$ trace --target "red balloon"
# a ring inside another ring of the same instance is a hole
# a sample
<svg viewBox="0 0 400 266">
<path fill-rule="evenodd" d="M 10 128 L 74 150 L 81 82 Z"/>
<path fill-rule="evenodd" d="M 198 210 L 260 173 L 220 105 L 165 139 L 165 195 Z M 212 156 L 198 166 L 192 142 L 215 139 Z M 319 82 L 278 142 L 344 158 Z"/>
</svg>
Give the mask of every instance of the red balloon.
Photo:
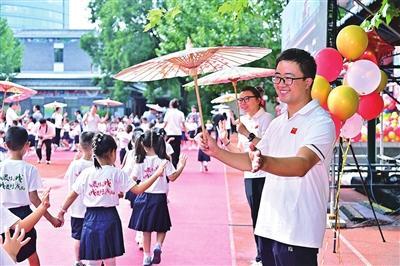
<svg viewBox="0 0 400 266">
<path fill-rule="evenodd" d="M 376 56 L 374 52 L 371 50 L 367 49 L 357 60 L 362 60 L 362 59 L 371 61 L 377 65 L 378 65 L 378 61 Z"/>
<path fill-rule="evenodd" d="M 315 59 L 317 66 L 317 74 L 322 76 L 328 80 L 330 82 L 336 80 L 340 73 L 343 67 L 343 59 L 341 55 L 336 49 L 332 48 L 325 48 L 321 50 L 316 54 Z"/>
<path fill-rule="evenodd" d="M 382 112 L 384 107 L 384 103 L 382 98 L 378 93 L 374 92 L 367 95 L 361 96 L 360 97 L 359 105 L 357 113 L 358 112 L 366 121 L 371 120 L 375 118 Z"/>
<path fill-rule="evenodd" d="M 340 131 L 343 124 L 341 120 L 334 115 L 330 113 L 331 119 L 333 120 L 335 127 L 336 139 L 340 135 Z"/>
</svg>

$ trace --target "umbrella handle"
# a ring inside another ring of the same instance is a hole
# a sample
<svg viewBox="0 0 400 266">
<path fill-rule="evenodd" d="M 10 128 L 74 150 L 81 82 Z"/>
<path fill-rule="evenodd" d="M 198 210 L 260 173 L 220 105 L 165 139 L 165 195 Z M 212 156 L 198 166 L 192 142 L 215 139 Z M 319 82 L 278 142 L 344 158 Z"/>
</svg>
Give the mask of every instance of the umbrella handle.
<svg viewBox="0 0 400 266">
<path fill-rule="evenodd" d="M 200 119 L 201 127 L 203 133 L 204 135 L 205 129 L 203 118 L 203 114 L 201 102 L 200 97 L 198 86 L 198 82 L 197 81 L 198 79 L 197 70 L 196 73 L 192 76 L 194 80 L 195 90 L 197 102 L 199 110 Z"/>
<path fill-rule="evenodd" d="M 233 84 L 235 94 L 236 102 L 237 109 L 238 113 L 238 120 L 240 124 L 240 110 L 238 98 L 237 91 L 237 81 L 232 81 L 232 86 Z"/>
</svg>

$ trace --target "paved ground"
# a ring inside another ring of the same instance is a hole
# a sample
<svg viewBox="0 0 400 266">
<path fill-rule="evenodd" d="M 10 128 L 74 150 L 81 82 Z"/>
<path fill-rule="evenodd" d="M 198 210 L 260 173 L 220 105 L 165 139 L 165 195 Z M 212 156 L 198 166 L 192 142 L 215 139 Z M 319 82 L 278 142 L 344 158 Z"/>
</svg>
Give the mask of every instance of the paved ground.
<svg viewBox="0 0 400 266">
<path fill-rule="evenodd" d="M 169 206 L 173 225 L 171 232 L 167 236 L 163 251 L 162 261 L 161 265 L 249 265 L 255 253 L 249 212 L 243 189 L 243 180 L 240 172 L 226 167 L 215 160 L 211 161 L 209 173 L 203 174 L 199 173 L 199 164 L 197 160 L 197 151 L 184 151 L 189 155 L 190 159 L 182 177 L 172 184 L 169 196 L 170 202 Z M 333 234 L 331 229 L 327 229 L 324 245 L 319 254 L 319 265 L 400 265 L 400 238 L 399 227 L 389 226 L 383 226 L 386 243 L 383 243 L 376 227 L 369 227 L 341 230 L 341 239 L 338 252 L 333 254 Z M 37 226 L 39 236 L 38 245 L 38 252 L 43 265 L 72 265 L 72 242 L 70 236 L 70 228 L 68 222 L 63 228 L 55 229 L 43 218 Z M 66 189 L 63 178 L 66 169 L 73 156 L 73 152 L 56 152 L 53 157 L 51 165 L 37 165 L 46 186 L 52 187 L 50 212 L 56 214 L 58 209 L 66 194 Z M 131 212 L 128 202 L 122 199 L 118 210 L 123 222 L 126 253 L 116 261 L 118 265 L 141 265 L 142 255 L 134 242 L 134 232 L 126 228 Z M 364 199 L 361 195 L 350 190 L 343 190 L 341 199 L 345 201 Z M 27 156 L 28 160 L 36 164 L 35 155 Z"/>
</svg>

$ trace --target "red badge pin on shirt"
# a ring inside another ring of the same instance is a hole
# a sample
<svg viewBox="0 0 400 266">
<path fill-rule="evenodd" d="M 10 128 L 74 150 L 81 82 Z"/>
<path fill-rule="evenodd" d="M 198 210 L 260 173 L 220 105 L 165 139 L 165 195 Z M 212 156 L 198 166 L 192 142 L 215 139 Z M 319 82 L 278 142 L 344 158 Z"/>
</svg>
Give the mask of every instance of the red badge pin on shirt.
<svg viewBox="0 0 400 266">
<path fill-rule="evenodd" d="M 296 128 L 292 128 L 290 132 L 292 134 L 296 134 L 296 133 L 298 129 Z"/>
</svg>

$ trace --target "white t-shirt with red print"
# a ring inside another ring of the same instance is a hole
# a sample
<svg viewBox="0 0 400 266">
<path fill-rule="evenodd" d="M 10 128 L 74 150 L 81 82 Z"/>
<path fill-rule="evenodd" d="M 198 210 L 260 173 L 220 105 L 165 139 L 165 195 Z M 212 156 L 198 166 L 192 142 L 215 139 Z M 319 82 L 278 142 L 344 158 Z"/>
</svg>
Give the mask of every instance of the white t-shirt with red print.
<svg viewBox="0 0 400 266">
<path fill-rule="evenodd" d="M 139 180 L 145 180 L 151 177 L 165 159 L 161 159 L 156 155 L 152 156 L 146 156 L 143 163 L 138 164 L 136 163 L 134 167 L 132 172 L 132 176 Z M 170 161 L 168 161 L 164 170 L 164 174 L 157 179 L 145 192 L 158 194 L 163 193 L 168 193 L 168 186 L 167 177 L 174 173 L 176 171 L 174 167 Z"/>
<path fill-rule="evenodd" d="M 122 170 L 110 165 L 105 165 L 100 168 L 91 167 L 82 171 L 71 188 L 78 194 L 83 196 L 83 204 L 87 207 L 111 207 L 119 205 L 119 198 L 118 194 L 121 192 L 125 193 L 132 188 L 136 184 L 133 179 L 127 177 L 127 176 Z"/>
<path fill-rule="evenodd" d="M 71 192 L 73 185 L 82 171 L 87 168 L 92 167 L 94 164 L 92 160 L 86 160 L 82 158 L 81 159 L 72 161 L 68 168 L 64 178 L 66 179 L 68 183 L 68 188 Z M 79 195 L 77 199 L 75 200 L 71 206 L 70 211 L 71 216 L 77 218 L 84 218 L 85 212 L 86 212 L 86 208 L 84 204 L 83 203 L 83 199 L 82 195 Z"/>
</svg>

